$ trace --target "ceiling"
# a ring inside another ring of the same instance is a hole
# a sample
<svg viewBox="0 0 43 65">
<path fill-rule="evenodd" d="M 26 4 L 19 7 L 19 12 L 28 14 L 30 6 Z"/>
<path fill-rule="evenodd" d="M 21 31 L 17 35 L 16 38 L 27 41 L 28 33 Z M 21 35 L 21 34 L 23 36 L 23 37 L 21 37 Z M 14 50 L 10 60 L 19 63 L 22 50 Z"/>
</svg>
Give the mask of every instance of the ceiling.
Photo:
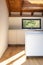
<svg viewBox="0 0 43 65">
<path fill-rule="evenodd" d="M 10 13 L 11 12 L 20 12 L 21 10 L 22 5 L 20 4 L 22 4 L 22 0 L 6 0 L 7 2 L 8 9 L 9 11 L 9 15 Z"/>
<path fill-rule="evenodd" d="M 35 8 L 36 7 L 37 10 L 37 6 L 39 7 L 39 10 L 38 11 L 42 9 L 43 12 L 43 4 L 41 5 L 41 8 L 39 4 L 37 5 L 30 4 L 33 3 L 33 0 L 31 1 L 31 0 L 25 0 L 26 1 L 26 3 L 24 3 L 24 0 L 6 0 L 7 3 L 7 6 L 8 6 L 9 15 L 11 15 L 11 12 L 20 12 L 20 16 L 22 13 L 21 13 L 23 11 L 23 12 L 26 12 L 29 11 L 29 9 L 27 8 L 27 10 L 25 9 L 26 7 L 30 7 L 33 6 Z M 34 12 L 32 11 L 33 8 L 30 10 L 31 12 Z M 28 2 L 28 1 L 30 1 Z M 30 3 L 30 2 L 32 2 Z M 25 7 L 25 6 L 27 6 Z M 42 1 L 43 1 L 43 0 Z M 24 5 L 24 6 L 23 5 Z M 23 7 L 24 7 L 24 8 Z M 35 9 L 34 9 L 35 10 Z M 33 14 L 32 14 L 33 15 Z"/>
</svg>

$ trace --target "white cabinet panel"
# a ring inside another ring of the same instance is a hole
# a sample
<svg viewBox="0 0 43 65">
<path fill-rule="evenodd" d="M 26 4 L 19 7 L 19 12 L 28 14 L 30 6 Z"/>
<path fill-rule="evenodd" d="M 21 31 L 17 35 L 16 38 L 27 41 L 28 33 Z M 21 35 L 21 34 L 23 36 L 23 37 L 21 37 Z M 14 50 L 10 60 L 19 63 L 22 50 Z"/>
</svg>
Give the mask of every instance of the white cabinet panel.
<svg viewBox="0 0 43 65">
<path fill-rule="evenodd" d="M 8 43 L 11 44 L 24 44 L 25 42 L 25 31 L 23 30 L 9 30 L 9 39 Z"/>
<path fill-rule="evenodd" d="M 24 44 L 25 42 L 25 31 L 23 30 L 17 30 L 17 44 Z"/>
<path fill-rule="evenodd" d="M 16 44 L 16 36 L 17 38 L 16 30 L 9 30 L 9 42 L 8 40 L 9 44 Z"/>
</svg>

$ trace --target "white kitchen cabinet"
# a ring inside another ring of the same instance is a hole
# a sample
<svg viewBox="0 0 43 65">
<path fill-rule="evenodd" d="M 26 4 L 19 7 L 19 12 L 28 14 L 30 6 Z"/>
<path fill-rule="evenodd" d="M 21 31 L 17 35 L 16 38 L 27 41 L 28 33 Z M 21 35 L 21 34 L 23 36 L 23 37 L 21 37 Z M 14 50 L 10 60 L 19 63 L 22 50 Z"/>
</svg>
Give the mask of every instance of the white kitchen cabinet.
<svg viewBox="0 0 43 65">
<path fill-rule="evenodd" d="M 24 44 L 25 42 L 25 31 L 23 30 L 9 30 L 9 39 L 8 43 L 11 44 Z"/>
<path fill-rule="evenodd" d="M 11 44 L 16 44 L 16 38 L 17 40 L 16 36 L 17 38 L 16 30 L 9 30 L 9 37 L 8 41 L 9 39 L 8 43 Z"/>
<path fill-rule="evenodd" d="M 17 30 L 17 44 L 24 44 L 25 42 L 25 34 L 24 30 Z"/>
</svg>

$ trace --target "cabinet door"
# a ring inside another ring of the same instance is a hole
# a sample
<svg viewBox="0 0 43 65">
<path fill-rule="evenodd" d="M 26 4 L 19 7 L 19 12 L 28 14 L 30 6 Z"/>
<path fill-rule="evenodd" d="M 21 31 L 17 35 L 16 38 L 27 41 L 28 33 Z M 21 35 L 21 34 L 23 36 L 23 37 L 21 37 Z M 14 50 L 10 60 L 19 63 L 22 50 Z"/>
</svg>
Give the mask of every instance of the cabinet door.
<svg viewBox="0 0 43 65">
<path fill-rule="evenodd" d="M 16 30 L 9 30 L 9 41 L 8 39 L 9 44 L 16 44 L 16 36 L 17 38 L 16 34 Z"/>
<path fill-rule="evenodd" d="M 17 30 L 17 44 L 24 44 L 25 42 L 25 34 L 24 30 Z"/>
</svg>

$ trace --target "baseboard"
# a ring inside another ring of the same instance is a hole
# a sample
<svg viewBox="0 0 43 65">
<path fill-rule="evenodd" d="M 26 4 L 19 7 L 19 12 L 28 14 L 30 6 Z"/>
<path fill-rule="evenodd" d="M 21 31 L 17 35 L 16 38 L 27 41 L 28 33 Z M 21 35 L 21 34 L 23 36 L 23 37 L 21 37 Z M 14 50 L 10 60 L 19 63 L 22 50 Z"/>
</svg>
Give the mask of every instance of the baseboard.
<svg viewBox="0 0 43 65">
<path fill-rule="evenodd" d="M 43 56 L 26 56 L 26 59 L 31 58 L 43 58 Z"/>
<path fill-rule="evenodd" d="M 25 46 L 25 44 L 8 44 L 8 46 Z"/>
</svg>

